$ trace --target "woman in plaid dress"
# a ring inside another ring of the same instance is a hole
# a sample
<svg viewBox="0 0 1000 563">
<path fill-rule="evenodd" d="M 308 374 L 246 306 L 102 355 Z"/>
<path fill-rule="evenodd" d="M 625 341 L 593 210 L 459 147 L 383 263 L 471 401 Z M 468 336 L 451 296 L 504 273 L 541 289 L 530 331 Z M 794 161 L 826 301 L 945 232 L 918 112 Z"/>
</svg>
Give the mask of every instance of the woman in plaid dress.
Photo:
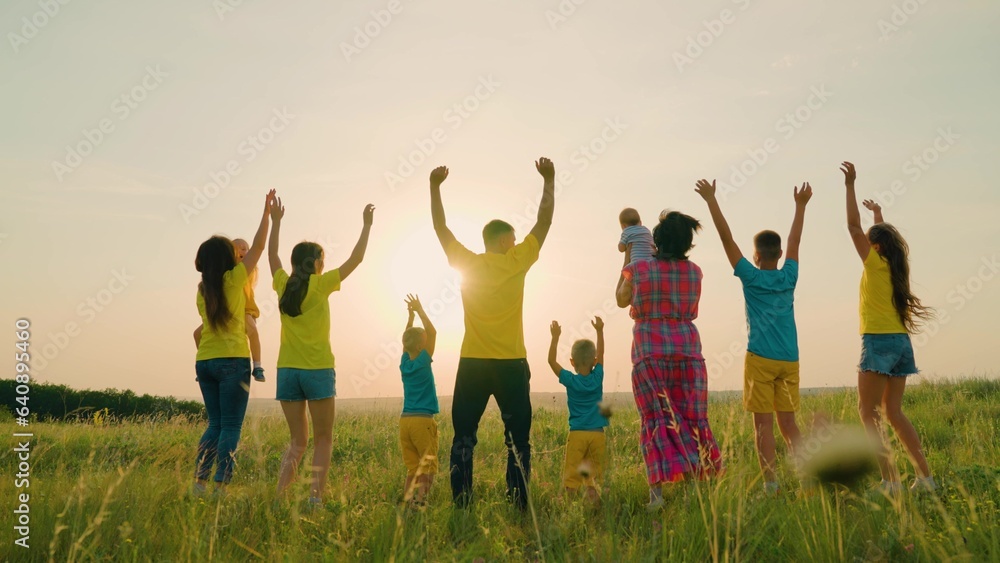
<svg viewBox="0 0 1000 563">
<path fill-rule="evenodd" d="M 655 258 L 629 264 L 628 252 L 616 293 L 619 307 L 630 306 L 630 316 L 635 320 L 632 351 L 632 380 L 635 399 L 642 421 L 640 441 L 646 465 L 650 492 L 650 510 L 662 506 L 661 485 L 668 482 L 711 476 L 721 470 L 721 457 L 707 420 L 707 376 L 698 330 L 692 322 L 697 316 L 701 289 L 702 271 L 687 258 L 695 231 L 701 228 L 696 219 L 678 212 L 665 213 L 653 232 L 657 252 Z"/>
</svg>

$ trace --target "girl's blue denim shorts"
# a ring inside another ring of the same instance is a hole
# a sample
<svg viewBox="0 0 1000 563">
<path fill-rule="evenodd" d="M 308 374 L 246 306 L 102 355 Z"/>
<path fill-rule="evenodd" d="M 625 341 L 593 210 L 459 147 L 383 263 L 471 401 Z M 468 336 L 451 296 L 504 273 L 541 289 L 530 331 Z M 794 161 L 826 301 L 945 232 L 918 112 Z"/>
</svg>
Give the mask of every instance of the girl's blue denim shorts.
<svg viewBox="0 0 1000 563">
<path fill-rule="evenodd" d="M 320 369 L 277 368 L 277 386 L 276 399 L 280 401 L 291 401 L 320 400 L 335 397 L 335 372 L 334 368 Z"/>
<path fill-rule="evenodd" d="M 914 353 L 909 335 L 905 333 L 898 334 L 862 334 L 862 350 L 858 370 L 863 371 L 869 371 L 893 377 L 903 377 L 919 373 L 915 363 Z"/>
</svg>

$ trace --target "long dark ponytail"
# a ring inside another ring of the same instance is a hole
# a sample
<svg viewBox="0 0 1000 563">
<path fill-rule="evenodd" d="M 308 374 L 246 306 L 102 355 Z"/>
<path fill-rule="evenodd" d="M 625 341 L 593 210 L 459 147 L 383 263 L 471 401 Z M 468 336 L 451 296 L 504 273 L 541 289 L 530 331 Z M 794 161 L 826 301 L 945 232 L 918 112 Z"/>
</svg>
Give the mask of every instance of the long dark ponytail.
<svg viewBox="0 0 1000 563">
<path fill-rule="evenodd" d="M 686 260 L 688 253 L 693 246 L 693 236 L 701 227 L 700 222 L 692 217 L 676 211 L 662 212 L 660 222 L 653 230 L 653 237 L 657 253 L 656 258 L 663 260 Z"/>
<path fill-rule="evenodd" d="M 921 301 L 911 292 L 910 287 L 908 256 L 909 250 L 906 242 L 896 228 L 886 223 L 879 223 L 869 228 L 868 237 L 870 244 L 878 246 L 878 253 L 887 261 L 890 272 L 892 287 L 892 301 L 898 315 L 908 332 L 916 332 L 922 323 L 934 317 L 933 309 L 922 305 Z"/>
<path fill-rule="evenodd" d="M 284 292 L 279 302 L 279 311 L 291 317 L 299 316 L 302 312 L 301 307 L 308 290 L 309 277 L 316 271 L 315 261 L 323 258 L 323 251 L 321 245 L 311 242 L 300 242 L 293 248 L 291 257 L 292 265 L 292 270 Z"/>
<path fill-rule="evenodd" d="M 202 280 L 199 284 L 198 289 L 204 300 L 207 318 L 208 322 L 212 329 L 217 331 L 226 327 L 233 315 L 228 306 L 223 286 L 223 275 L 236 266 L 235 250 L 231 241 L 227 238 L 220 236 L 214 236 L 201 244 L 197 252 L 195 262 L 196 270 L 202 274 Z"/>
</svg>

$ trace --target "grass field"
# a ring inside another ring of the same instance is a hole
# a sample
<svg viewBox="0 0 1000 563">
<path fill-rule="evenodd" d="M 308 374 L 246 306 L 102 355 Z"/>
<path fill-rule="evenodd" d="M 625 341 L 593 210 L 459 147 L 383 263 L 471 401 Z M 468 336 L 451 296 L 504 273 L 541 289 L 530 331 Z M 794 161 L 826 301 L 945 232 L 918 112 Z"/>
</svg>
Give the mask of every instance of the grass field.
<svg viewBox="0 0 1000 563">
<path fill-rule="evenodd" d="M 492 404 L 480 427 L 475 479 L 478 502 L 472 511 L 454 510 L 446 478 L 437 478 L 427 511 L 405 511 L 400 504 L 404 471 L 399 454 L 397 417 L 391 411 L 348 409 L 338 415 L 328 502 L 319 510 L 306 509 L 304 483 L 290 502 L 275 499 L 274 485 L 287 435 L 283 419 L 262 414 L 247 419 L 239 452 L 239 468 L 228 496 L 220 500 L 188 497 L 195 447 L 203 426 L 182 420 L 84 424 L 35 423 L 29 489 L 14 489 L 14 461 L 4 463 L 8 477 L 0 485 L 7 515 L 15 508 L 15 493 L 30 493 L 30 549 L 15 546 L 12 528 L 5 525 L 1 561 L 314 561 L 476 561 L 520 560 L 571 561 L 1000 561 L 1000 381 L 969 380 L 952 383 L 922 383 L 907 390 L 905 408 L 918 429 L 941 490 L 927 497 L 904 495 L 898 500 L 826 489 L 803 497 L 791 469 L 783 468 L 782 496 L 768 499 L 761 494 L 749 420 L 736 399 L 713 400 L 709 415 L 728 469 L 723 476 L 688 490 L 683 484 L 668 492 L 666 509 L 652 516 L 645 511 L 647 489 L 637 443 L 639 422 L 634 408 L 617 407 L 609 431 L 610 460 L 600 508 L 562 496 L 560 475 L 567 424 L 566 408 L 547 401 L 535 405 L 531 513 L 522 516 L 504 502 L 504 452 L 499 415 Z M 853 425 L 857 421 L 856 394 L 849 390 L 804 396 L 800 422 L 806 431 L 816 412 Z M 446 413 L 440 417 L 442 465 L 446 465 L 452 430 Z M 900 454 L 897 465 L 905 478 L 911 477 L 909 464 Z M 9 437 L 17 428 L 5 421 Z"/>
</svg>

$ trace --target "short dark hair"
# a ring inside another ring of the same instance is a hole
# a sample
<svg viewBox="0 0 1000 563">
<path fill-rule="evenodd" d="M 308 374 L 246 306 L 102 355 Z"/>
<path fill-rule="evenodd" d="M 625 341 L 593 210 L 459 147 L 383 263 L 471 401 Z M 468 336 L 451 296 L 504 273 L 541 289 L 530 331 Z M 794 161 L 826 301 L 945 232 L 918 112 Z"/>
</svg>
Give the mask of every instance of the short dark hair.
<svg viewBox="0 0 1000 563">
<path fill-rule="evenodd" d="M 514 232 L 513 226 L 506 222 L 498 219 L 488 222 L 482 232 L 483 239 L 485 244 L 489 245 L 501 237 Z"/>
<path fill-rule="evenodd" d="M 769 261 L 778 259 L 781 254 L 781 237 L 777 232 L 770 230 L 764 230 L 755 235 L 754 240 L 754 247 L 758 255 L 759 259 Z"/>
<path fill-rule="evenodd" d="M 626 226 L 632 226 L 639 225 L 641 221 L 638 211 L 633 208 L 625 208 L 620 212 L 619 219 L 620 224 Z"/>
<path fill-rule="evenodd" d="M 657 258 L 663 260 L 687 260 L 687 254 L 693 246 L 693 234 L 701 228 L 700 222 L 692 217 L 676 211 L 671 211 L 661 215 L 662 219 L 652 232 L 657 251 Z"/>
</svg>

